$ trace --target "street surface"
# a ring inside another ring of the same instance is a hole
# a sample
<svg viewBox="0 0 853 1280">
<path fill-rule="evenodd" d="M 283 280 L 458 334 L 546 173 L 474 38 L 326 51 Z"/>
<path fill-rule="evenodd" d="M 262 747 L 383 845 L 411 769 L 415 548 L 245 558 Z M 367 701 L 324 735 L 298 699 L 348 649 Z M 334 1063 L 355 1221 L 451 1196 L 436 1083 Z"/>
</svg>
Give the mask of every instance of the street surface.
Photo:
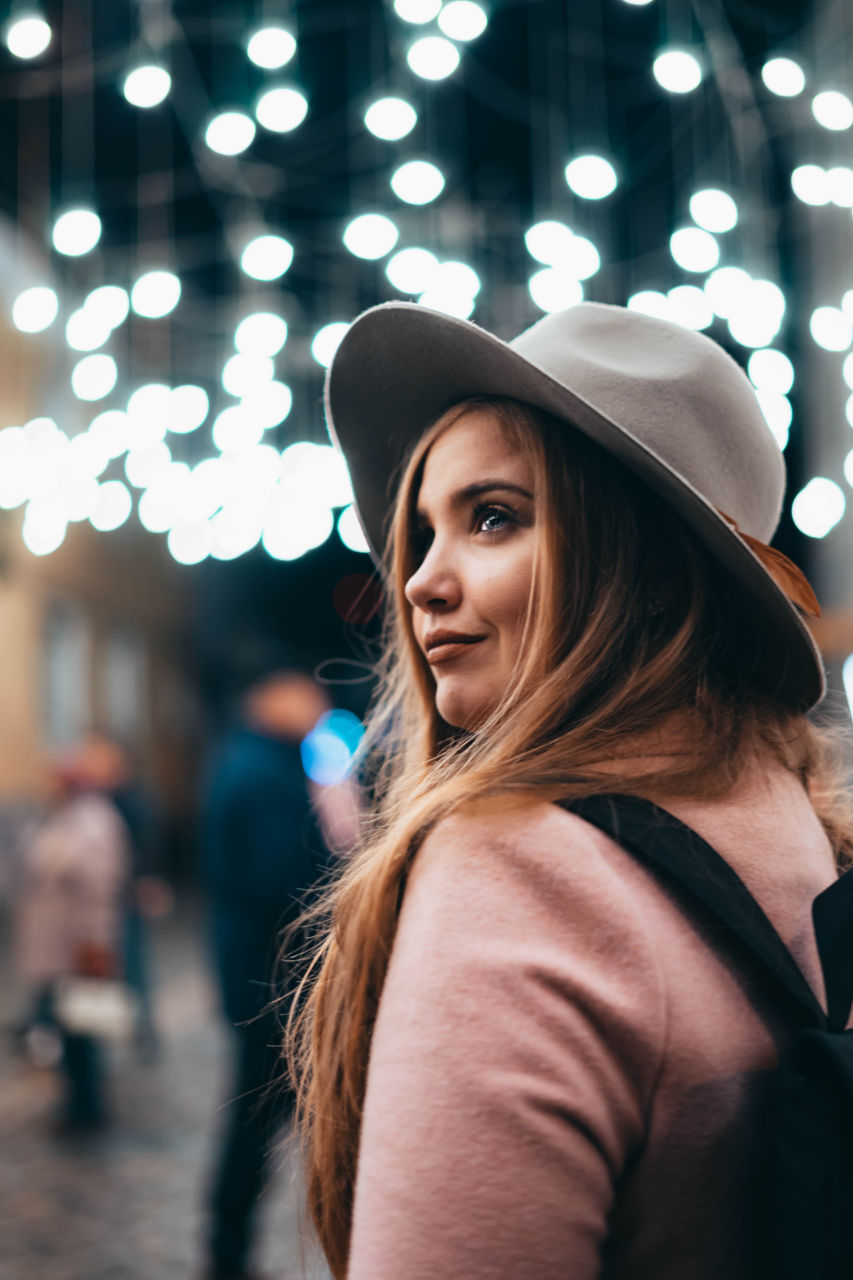
<svg viewBox="0 0 853 1280">
<path fill-rule="evenodd" d="M 201 1275 L 204 1190 L 227 1083 L 227 1028 L 220 1022 L 206 964 L 202 915 L 197 906 L 183 904 L 172 918 L 154 928 L 153 943 L 157 1018 L 163 1043 L 158 1060 L 149 1064 L 129 1047 L 114 1048 L 110 1063 L 112 1127 L 87 1140 L 57 1139 L 51 1131 L 56 1088 L 54 1073 L 15 1052 L 8 1033 L 0 1041 L 0 1280 L 196 1280 Z M 276 1171 L 259 1213 L 258 1267 L 271 1280 L 325 1280 L 328 1276 L 303 1230 L 298 1163 L 287 1143 L 274 1156 Z M 7 961 L 8 927 L 0 954 L 4 976 L 0 998 L 0 1021 L 5 1031 L 20 1013 L 24 998 Z"/>
</svg>

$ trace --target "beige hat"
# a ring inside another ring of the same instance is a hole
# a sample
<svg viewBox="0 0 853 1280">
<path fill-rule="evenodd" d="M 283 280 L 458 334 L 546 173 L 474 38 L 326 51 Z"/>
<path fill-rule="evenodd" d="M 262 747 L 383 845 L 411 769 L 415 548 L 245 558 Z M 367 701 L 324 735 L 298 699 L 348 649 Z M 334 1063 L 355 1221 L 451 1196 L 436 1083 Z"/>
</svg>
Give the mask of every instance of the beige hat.
<svg viewBox="0 0 853 1280">
<path fill-rule="evenodd" d="M 810 588 L 795 565 L 767 546 L 779 520 L 785 485 L 785 464 L 745 373 L 721 347 L 706 336 L 626 308 L 586 302 L 543 318 L 508 344 L 476 325 L 409 303 L 389 303 L 368 310 L 353 322 L 336 352 L 326 380 L 326 410 L 330 434 L 347 459 L 360 520 L 377 561 L 402 461 L 428 425 L 452 404 L 474 395 L 509 397 L 533 405 L 576 427 L 640 476 L 673 507 L 749 598 L 767 640 L 761 649 L 769 686 L 783 700 L 805 710 L 819 700 L 825 689 L 821 658 L 799 611 L 818 609 Z"/>
</svg>

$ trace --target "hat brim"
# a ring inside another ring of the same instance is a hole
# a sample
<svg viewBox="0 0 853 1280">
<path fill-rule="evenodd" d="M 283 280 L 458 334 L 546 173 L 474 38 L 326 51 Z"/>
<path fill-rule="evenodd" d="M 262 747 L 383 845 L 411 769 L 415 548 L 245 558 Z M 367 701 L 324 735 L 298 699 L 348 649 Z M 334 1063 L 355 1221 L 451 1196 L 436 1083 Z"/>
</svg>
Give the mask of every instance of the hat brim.
<svg viewBox="0 0 853 1280">
<path fill-rule="evenodd" d="M 359 518 L 377 564 L 381 566 L 387 524 L 402 464 L 425 429 L 455 402 L 477 395 L 513 398 L 539 408 L 583 432 L 645 480 L 675 510 L 743 590 L 767 639 L 761 650 L 766 655 L 768 688 L 793 706 L 807 710 L 823 696 L 825 685 L 822 663 L 813 637 L 796 609 L 743 539 L 688 481 L 620 425 L 495 336 L 476 325 L 411 303 L 387 303 L 364 312 L 351 326 L 337 350 L 326 379 L 325 404 L 330 435 L 347 459 Z"/>
</svg>

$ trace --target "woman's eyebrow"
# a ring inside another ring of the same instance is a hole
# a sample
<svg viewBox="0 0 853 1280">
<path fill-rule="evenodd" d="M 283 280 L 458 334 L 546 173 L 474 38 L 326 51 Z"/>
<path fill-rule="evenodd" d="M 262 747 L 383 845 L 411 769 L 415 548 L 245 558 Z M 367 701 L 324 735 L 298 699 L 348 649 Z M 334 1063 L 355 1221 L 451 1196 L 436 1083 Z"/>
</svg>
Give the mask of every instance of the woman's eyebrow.
<svg viewBox="0 0 853 1280">
<path fill-rule="evenodd" d="M 515 493 L 528 500 L 533 501 L 533 494 L 522 486 L 503 479 L 487 479 L 482 481 L 478 481 L 466 486 L 452 494 L 450 498 L 450 505 L 455 507 L 464 506 L 475 499 L 487 493 L 500 492 L 508 492 Z M 415 521 L 417 526 L 423 526 L 429 523 L 429 515 L 422 508 L 418 507 L 415 513 Z"/>
<path fill-rule="evenodd" d="M 465 503 L 488 492 L 499 491 L 507 491 L 515 493 L 532 501 L 533 495 L 522 486 L 503 479 L 485 479 L 471 484 L 458 491 L 452 498 L 453 503 Z"/>
</svg>

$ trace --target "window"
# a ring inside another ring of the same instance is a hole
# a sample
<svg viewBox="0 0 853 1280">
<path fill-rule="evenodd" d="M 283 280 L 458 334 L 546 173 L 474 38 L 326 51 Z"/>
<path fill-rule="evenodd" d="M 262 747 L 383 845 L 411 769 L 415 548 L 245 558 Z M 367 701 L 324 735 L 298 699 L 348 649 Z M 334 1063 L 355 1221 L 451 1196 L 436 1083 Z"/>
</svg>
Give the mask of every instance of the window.
<svg viewBox="0 0 853 1280">
<path fill-rule="evenodd" d="M 128 626 L 115 626 L 107 630 L 104 641 L 104 659 L 102 669 L 102 704 L 105 726 L 109 731 L 125 741 L 136 741 L 144 728 L 146 704 L 146 657 L 143 639 L 136 630 Z"/>
<path fill-rule="evenodd" d="M 90 639 L 86 618 L 80 609 L 70 602 L 58 599 L 51 602 L 45 620 L 43 638 L 42 687 L 43 728 L 47 746 L 53 747 L 65 745 L 78 739 L 88 728 L 91 720 Z"/>
</svg>

